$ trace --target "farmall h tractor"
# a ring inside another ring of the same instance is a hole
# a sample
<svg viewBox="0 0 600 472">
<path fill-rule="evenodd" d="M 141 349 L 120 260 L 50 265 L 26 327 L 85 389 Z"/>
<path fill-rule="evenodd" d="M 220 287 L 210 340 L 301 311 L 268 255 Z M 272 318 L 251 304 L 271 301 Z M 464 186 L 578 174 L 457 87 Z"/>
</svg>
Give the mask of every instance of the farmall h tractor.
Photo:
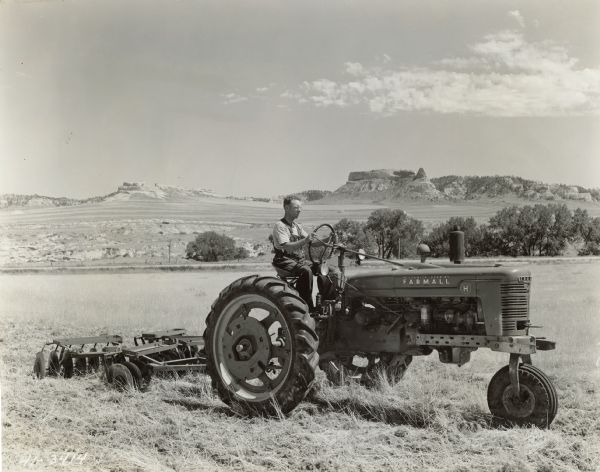
<svg viewBox="0 0 600 472">
<path fill-rule="evenodd" d="M 346 277 L 344 269 L 345 255 L 353 252 L 338 243 L 332 226 L 325 224 L 314 230 L 321 247 L 309 245 L 309 257 L 322 274 L 327 274 L 326 260 L 337 251 L 340 275 L 335 298 L 331 300 L 317 300 L 316 310 L 312 313 L 293 286 L 294 280 L 289 274 L 278 272 L 278 277 L 253 275 L 235 281 L 221 292 L 208 315 L 205 336 L 208 371 L 219 397 L 229 405 L 236 405 L 251 414 L 288 413 L 300 403 L 311 387 L 317 366 L 323 369 L 330 380 L 337 383 L 349 378 L 369 384 L 371 380 L 384 375 L 391 381 L 398 381 L 414 356 L 425 356 L 437 351 L 441 362 L 462 365 L 469 361 L 471 352 L 483 347 L 509 354 L 509 362 L 492 377 L 487 393 L 488 406 L 493 415 L 514 424 L 548 427 L 557 413 L 557 396 L 554 386 L 543 372 L 532 365 L 531 356 L 538 350 L 554 349 L 554 342 L 530 336 L 529 303 L 531 276 L 529 271 L 515 267 L 464 265 L 464 234 L 458 230 L 450 234 L 450 263 L 426 263 L 426 245 L 420 262 L 404 264 L 388 260 L 392 269 L 360 270 L 354 275 Z"/>
</svg>

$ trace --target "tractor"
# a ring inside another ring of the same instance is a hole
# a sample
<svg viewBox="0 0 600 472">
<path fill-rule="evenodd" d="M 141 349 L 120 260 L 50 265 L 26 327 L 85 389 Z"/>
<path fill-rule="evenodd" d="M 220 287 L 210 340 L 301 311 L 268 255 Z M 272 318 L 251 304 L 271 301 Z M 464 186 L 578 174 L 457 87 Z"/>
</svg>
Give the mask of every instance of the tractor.
<svg viewBox="0 0 600 472">
<path fill-rule="evenodd" d="M 337 236 L 331 225 L 323 224 L 315 229 L 315 240 L 322 243 L 308 246 L 308 256 L 320 274 L 328 274 L 327 261 L 336 252 L 340 275 L 333 300 L 321 300 L 318 295 L 315 309 L 311 312 L 294 287 L 292 274 L 279 273 L 275 276 L 252 275 L 238 279 L 221 291 L 211 308 L 204 333 L 208 372 L 214 389 L 225 403 L 240 408 L 248 414 L 272 415 L 289 413 L 304 399 L 314 382 L 316 369 L 320 367 L 332 382 L 358 381 L 368 386 L 383 375 L 393 382 L 400 380 L 414 356 L 425 356 L 437 351 L 440 361 L 460 366 L 470 361 L 470 353 L 482 347 L 509 354 L 508 364 L 493 375 L 487 390 L 487 400 L 491 413 L 502 421 L 525 426 L 549 427 L 556 414 L 558 405 L 556 390 L 547 376 L 532 364 L 531 357 L 536 351 L 555 349 L 555 342 L 530 335 L 529 302 L 532 277 L 527 269 L 498 265 L 464 264 L 464 234 L 456 228 L 450 235 L 450 262 L 427 262 L 428 246 L 420 245 L 421 262 L 404 262 L 389 260 L 352 250 L 337 242 Z M 380 260 L 388 264 L 372 270 L 363 268 L 346 277 L 345 264 L 352 253 L 360 260 L 366 258 Z"/>
</svg>

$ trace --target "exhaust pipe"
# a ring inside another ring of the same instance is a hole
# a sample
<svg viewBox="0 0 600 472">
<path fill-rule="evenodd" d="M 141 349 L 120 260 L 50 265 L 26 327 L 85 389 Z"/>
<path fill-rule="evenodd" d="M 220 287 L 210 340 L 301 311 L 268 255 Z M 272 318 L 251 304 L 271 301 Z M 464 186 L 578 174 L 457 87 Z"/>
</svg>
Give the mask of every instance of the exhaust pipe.
<svg viewBox="0 0 600 472">
<path fill-rule="evenodd" d="M 455 226 L 449 237 L 449 255 L 450 261 L 452 261 L 456 264 L 460 264 L 464 261 L 465 257 L 464 236 L 464 232 L 460 231 L 459 227 Z"/>
</svg>

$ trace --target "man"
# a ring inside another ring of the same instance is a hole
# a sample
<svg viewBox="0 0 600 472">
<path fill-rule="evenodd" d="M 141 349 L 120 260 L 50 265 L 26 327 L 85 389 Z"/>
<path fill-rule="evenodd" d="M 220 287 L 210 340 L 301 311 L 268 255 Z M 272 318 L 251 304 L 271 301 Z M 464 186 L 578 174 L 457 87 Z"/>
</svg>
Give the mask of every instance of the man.
<svg viewBox="0 0 600 472">
<path fill-rule="evenodd" d="M 314 234 L 309 234 L 296 222 L 301 212 L 302 204 L 299 197 L 291 195 L 285 198 L 283 203 L 284 211 L 284 217 L 275 223 L 272 234 L 275 251 L 275 256 L 273 260 L 273 265 L 290 273 L 299 278 L 296 284 L 296 288 L 303 299 L 307 304 L 310 311 L 315 310 L 312 298 L 313 284 L 313 273 L 310 262 L 305 260 L 303 248 L 311 241 L 316 245 L 323 244 L 314 239 Z M 323 295 L 332 295 L 333 281 L 328 277 L 322 277 L 319 281 L 319 288 Z"/>
</svg>

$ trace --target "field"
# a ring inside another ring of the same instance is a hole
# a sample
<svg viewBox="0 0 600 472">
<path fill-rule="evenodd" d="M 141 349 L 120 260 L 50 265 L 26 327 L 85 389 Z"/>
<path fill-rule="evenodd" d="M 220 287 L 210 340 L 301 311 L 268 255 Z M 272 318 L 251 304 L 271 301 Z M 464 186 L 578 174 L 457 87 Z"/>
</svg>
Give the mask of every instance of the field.
<svg viewBox="0 0 600 472">
<path fill-rule="evenodd" d="M 173 201 L 135 199 L 67 207 L 8 209 L 0 210 L 0 265 L 21 265 L 50 264 L 56 265 L 91 264 L 97 261 L 126 264 L 167 263 L 169 259 L 173 263 L 186 263 L 184 257 L 186 244 L 195 238 L 195 233 L 211 230 L 227 234 L 237 239 L 238 245 L 244 245 L 253 255 L 271 250 L 267 239 L 274 221 L 280 218 L 282 211 L 280 205 L 247 201 L 207 198 L 195 200 Z M 373 209 L 373 205 L 346 205 L 342 209 L 323 206 L 306 209 L 304 221 L 309 225 L 327 221 L 332 217 L 337 221 L 344 216 L 351 218 L 365 219 Z"/>
<path fill-rule="evenodd" d="M 282 216 L 281 204 L 211 198 L 191 200 L 153 200 L 133 198 L 127 200 L 63 207 L 25 208 L 0 210 L 0 266 L 72 265 L 125 264 L 189 263 L 184 257 L 186 245 L 195 238 L 195 233 L 211 230 L 227 234 L 247 249 L 252 256 L 270 252 L 271 246 L 267 239 L 274 222 Z M 500 208 L 518 202 L 510 201 L 478 201 L 433 203 L 429 202 L 408 201 L 395 204 L 423 222 L 427 229 L 453 216 L 472 216 L 479 222 L 484 222 Z M 341 202 L 329 205 L 305 204 L 300 221 L 310 230 L 320 223 L 335 223 L 343 218 L 365 221 L 373 210 L 383 207 L 372 203 Z M 583 202 L 566 201 L 571 206 L 584 206 L 592 216 L 600 215 L 600 205 Z"/>
<path fill-rule="evenodd" d="M 189 332 L 201 333 L 210 304 L 223 287 L 244 274 L 231 272 L 107 274 L 0 275 L 0 369 L 2 393 L 2 459 L 5 470 L 141 470 L 346 471 L 407 470 L 596 471 L 600 466 L 600 290 L 600 264 L 588 263 L 533 265 L 532 321 L 545 326 L 539 334 L 558 341 L 558 350 L 536 354 L 533 361 L 551 377 L 559 394 L 559 412 L 550 429 L 498 427 L 487 410 L 485 395 L 490 376 L 507 362 L 507 355 L 482 350 L 473 354 L 472 362 L 460 368 L 439 363 L 435 355 L 415 359 L 402 383 L 370 391 L 358 386 L 331 388 L 319 371 L 317 391 L 288 417 L 273 419 L 240 417 L 226 407 L 211 391 L 207 378 L 202 375 L 174 380 L 153 380 L 147 393 L 121 393 L 107 387 L 97 375 L 68 379 L 33 379 L 32 370 L 34 355 L 51 337 L 119 333 L 129 339 L 143 330 L 185 326 Z"/>
</svg>

